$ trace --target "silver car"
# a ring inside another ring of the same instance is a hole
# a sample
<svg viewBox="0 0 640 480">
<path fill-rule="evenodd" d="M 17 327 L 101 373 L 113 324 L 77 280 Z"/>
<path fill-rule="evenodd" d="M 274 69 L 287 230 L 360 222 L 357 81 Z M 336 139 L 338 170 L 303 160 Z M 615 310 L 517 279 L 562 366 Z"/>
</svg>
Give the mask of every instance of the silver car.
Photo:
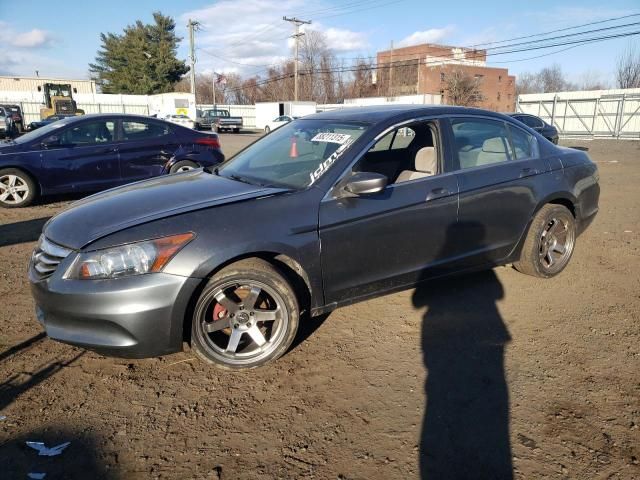
<svg viewBox="0 0 640 480">
<path fill-rule="evenodd" d="M 11 112 L 7 111 L 4 107 L 0 107 L 0 137 L 4 138 L 10 135 L 12 131 L 12 121 Z"/>
</svg>

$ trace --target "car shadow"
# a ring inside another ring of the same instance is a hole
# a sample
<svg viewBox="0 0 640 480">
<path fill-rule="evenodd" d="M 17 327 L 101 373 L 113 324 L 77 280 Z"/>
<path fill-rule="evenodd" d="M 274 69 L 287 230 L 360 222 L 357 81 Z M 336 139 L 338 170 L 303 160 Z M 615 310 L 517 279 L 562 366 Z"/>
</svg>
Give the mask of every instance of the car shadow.
<svg viewBox="0 0 640 480">
<path fill-rule="evenodd" d="M 0 247 L 29 242 L 37 241 L 45 224 L 51 217 L 50 216 L 30 220 L 0 225 Z"/>
<path fill-rule="evenodd" d="M 327 313 L 314 317 L 310 317 L 307 315 L 300 319 L 298 330 L 294 339 L 287 353 L 290 353 L 303 343 L 327 320 L 331 313 Z"/>
<path fill-rule="evenodd" d="M 420 283 L 414 292 L 412 299 L 415 309 L 427 308 L 422 320 L 421 344 L 427 375 L 425 387 L 426 405 L 420 440 L 419 460 L 421 479 L 512 479 L 513 473 L 509 428 L 509 398 L 504 367 L 504 349 L 511 338 L 495 303 L 504 297 L 504 289 L 493 270 L 483 272 Z M 452 238 L 458 230 L 472 236 L 481 244 L 484 234 L 484 228 L 478 224 L 467 224 L 449 229 L 444 248 L 455 244 L 458 238 Z"/>
</svg>

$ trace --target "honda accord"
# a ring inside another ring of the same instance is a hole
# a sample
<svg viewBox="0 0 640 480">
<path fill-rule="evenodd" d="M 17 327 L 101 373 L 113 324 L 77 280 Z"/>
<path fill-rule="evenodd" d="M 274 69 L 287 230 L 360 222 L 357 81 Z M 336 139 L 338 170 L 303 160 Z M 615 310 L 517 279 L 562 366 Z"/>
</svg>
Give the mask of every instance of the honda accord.
<svg viewBox="0 0 640 480">
<path fill-rule="evenodd" d="M 180 351 L 185 339 L 202 359 L 224 369 L 253 368 L 280 357 L 291 346 L 300 321 L 352 303 L 413 286 L 419 282 L 441 276 L 508 264 L 525 274 L 546 278 L 559 274 L 569 263 L 578 237 L 598 212 L 598 171 L 585 152 L 558 147 L 528 127 L 504 115 L 481 110 L 444 106 L 390 106 L 346 109 L 321 113 L 292 121 L 244 149 L 219 167 L 156 178 L 103 192 L 78 202 L 46 223 L 28 270 L 38 317 L 50 338 L 115 356 L 148 357 Z"/>
</svg>

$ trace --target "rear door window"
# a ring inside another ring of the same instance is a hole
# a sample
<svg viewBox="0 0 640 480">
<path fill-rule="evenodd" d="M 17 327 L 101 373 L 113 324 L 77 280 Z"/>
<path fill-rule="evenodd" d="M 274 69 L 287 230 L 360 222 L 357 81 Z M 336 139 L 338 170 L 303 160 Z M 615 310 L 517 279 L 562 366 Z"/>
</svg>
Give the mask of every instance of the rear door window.
<svg viewBox="0 0 640 480">
<path fill-rule="evenodd" d="M 514 126 L 509 125 L 509 129 L 513 146 L 513 153 L 516 160 L 531 158 L 535 158 L 538 156 L 537 143 L 534 136 Z"/>
<path fill-rule="evenodd" d="M 455 142 L 454 149 L 458 157 L 460 168 L 465 169 L 506 162 L 511 159 L 509 136 L 505 123 L 501 121 L 477 118 L 452 119 L 452 128 Z"/>
<path fill-rule="evenodd" d="M 122 121 L 123 135 L 123 140 L 142 140 L 161 137 L 170 133 L 170 129 L 168 125 L 161 124 L 153 122 L 133 121 Z"/>
</svg>

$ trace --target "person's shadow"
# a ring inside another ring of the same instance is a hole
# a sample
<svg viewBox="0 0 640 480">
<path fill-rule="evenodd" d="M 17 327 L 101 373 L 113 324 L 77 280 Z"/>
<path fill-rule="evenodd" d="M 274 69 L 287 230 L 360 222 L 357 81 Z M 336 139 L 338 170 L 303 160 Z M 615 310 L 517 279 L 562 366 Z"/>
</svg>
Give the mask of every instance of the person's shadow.
<svg viewBox="0 0 640 480">
<path fill-rule="evenodd" d="M 502 286 L 493 270 L 483 272 L 420 283 L 413 295 L 414 308 L 428 308 L 423 318 L 421 341 L 424 362 L 427 370 L 426 393 L 426 411 L 422 427 L 420 449 L 420 471 L 422 479 L 513 479 L 512 460 L 509 435 L 509 401 L 504 369 L 504 348 L 510 337 L 495 303 L 505 295 Z M 467 223 L 454 225 L 448 230 L 442 253 L 447 256 L 461 241 L 471 240 L 482 246 L 485 231 L 481 225 Z"/>
</svg>

